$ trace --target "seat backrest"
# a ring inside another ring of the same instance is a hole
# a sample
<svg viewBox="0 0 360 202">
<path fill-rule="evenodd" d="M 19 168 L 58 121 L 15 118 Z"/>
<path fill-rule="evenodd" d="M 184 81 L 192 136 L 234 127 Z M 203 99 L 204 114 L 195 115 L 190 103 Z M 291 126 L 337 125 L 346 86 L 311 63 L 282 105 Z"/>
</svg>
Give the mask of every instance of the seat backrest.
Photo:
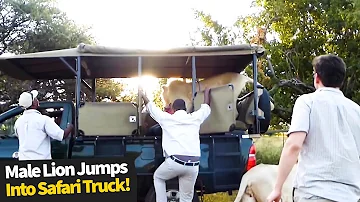
<svg viewBox="0 0 360 202">
<path fill-rule="evenodd" d="M 86 102 L 84 106 L 80 107 L 79 112 L 79 129 L 83 131 L 86 136 L 128 136 L 132 134 L 137 128 L 137 108 L 132 103 L 118 102 Z"/>
<path fill-rule="evenodd" d="M 141 113 L 141 121 L 140 126 L 142 130 L 141 134 L 146 134 L 151 127 L 157 124 L 157 123 L 150 115 L 147 111 Z"/>
<path fill-rule="evenodd" d="M 232 84 L 222 86 L 215 88 L 211 88 L 211 92 L 210 103 L 211 113 L 207 119 L 203 123 L 200 128 L 200 134 L 224 133 L 231 131 L 231 128 L 235 126 L 235 117 L 236 107 L 234 97 L 234 88 Z M 194 109 L 197 110 L 199 109 L 204 100 L 204 93 L 203 91 L 197 92 L 194 101 Z"/>
</svg>

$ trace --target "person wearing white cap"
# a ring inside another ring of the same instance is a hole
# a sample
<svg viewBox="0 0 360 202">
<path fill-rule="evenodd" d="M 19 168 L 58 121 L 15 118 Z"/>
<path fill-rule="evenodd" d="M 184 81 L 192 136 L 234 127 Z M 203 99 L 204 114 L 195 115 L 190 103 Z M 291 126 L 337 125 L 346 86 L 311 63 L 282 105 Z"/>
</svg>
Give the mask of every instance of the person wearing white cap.
<svg viewBox="0 0 360 202">
<path fill-rule="evenodd" d="M 68 123 L 68 127 L 64 130 L 59 127 L 50 117 L 41 114 L 37 109 L 39 106 L 39 102 L 37 98 L 39 91 L 33 90 L 30 92 L 24 92 L 20 95 L 19 100 L 19 106 L 25 109 L 23 115 L 18 118 L 14 126 L 15 132 L 18 137 L 19 143 L 18 160 L 45 160 L 52 159 L 51 152 L 51 142 L 50 137 L 56 140 L 61 141 L 69 135 L 73 129 L 73 125 Z"/>
</svg>

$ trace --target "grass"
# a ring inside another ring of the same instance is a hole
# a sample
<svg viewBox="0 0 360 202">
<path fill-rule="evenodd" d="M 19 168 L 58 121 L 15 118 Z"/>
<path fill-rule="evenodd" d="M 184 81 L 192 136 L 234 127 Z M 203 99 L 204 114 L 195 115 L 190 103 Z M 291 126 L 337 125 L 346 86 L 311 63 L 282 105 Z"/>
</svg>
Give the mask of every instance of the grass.
<svg viewBox="0 0 360 202">
<path fill-rule="evenodd" d="M 278 164 L 282 149 L 284 141 L 286 140 L 286 137 L 280 136 L 275 136 L 275 135 L 270 137 L 268 136 L 264 136 L 258 139 L 254 139 L 254 143 L 256 148 L 256 154 L 257 164 L 263 163 L 266 164 Z M 204 195 L 204 202 L 232 202 L 236 199 L 237 191 L 233 191 L 233 195 L 228 195 L 228 193 L 222 193 L 208 194 Z"/>
<path fill-rule="evenodd" d="M 280 136 L 264 136 L 256 140 L 254 140 L 256 149 L 256 154 L 257 164 L 263 163 L 264 164 L 278 164 L 282 149 L 286 139 L 286 137 Z"/>
</svg>

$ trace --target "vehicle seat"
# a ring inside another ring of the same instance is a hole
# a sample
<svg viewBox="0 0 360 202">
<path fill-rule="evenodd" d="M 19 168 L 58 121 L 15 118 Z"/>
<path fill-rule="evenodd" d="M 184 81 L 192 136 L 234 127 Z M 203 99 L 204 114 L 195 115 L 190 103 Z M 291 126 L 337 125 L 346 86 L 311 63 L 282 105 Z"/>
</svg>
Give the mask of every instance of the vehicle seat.
<svg viewBox="0 0 360 202">
<path fill-rule="evenodd" d="M 79 129 L 83 131 L 85 136 L 127 136 L 132 135 L 133 131 L 137 129 L 137 107 L 133 103 L 117 102 L 86 102 L 83 106 L 79 108 Z"/>
<path fill-rule="evenodd" d="M 162 130 L 161 126 L 157 123 L 156 124 L 150 127 L 149 128 L 146 134 L 146 136 L 162 136 Z"/>
<path fill-rule="evenodd" d="M 150 116 L 150 115 L 147 111 L 143 111 L 141 114 L 141 122 L 140 126 L 141 130 L 141 134 L 145 134 L 146 135 L 150 129 L 152 127 L 158 123 Z"/>
<path fill-rule="evenodd" d="M 248 133 L 251 134 L 253 133 L 252 126 L 255 120 L 253 114 L 252 116 L 252 112 L 254 108 L 254 90 L 241 98 L 238 99 L 237 107 L 238 115 L 236 119 L 236 128 L 238 129 L 245 130 L 249 130 Z M 259 96 L 258 103 L 258 114 L 259 116 L 263 116 L 265 119 L 260 120 L 260 133 L 265 133 L 268 129 L 270 124 L 271 116 L 271 107 L 270 96 L 267 90 L 263 88 L 259 88 L 261 89 L 258 89 L 258 98 Z"/>
<path fill-rule="evenodd" d="M 56 116 L 54 120 L 57 125 L 60 126 L 62 118 L 63 117 L 59 116 L 57 118 Z"/>
<path fill-rule="evenodd" d="M 229 84 L 215 88 L 211 88 L 211 94 L 210 101 L 211 113 L 207 119 L 203 123 L 200 127 L 200 134 L 208 134 L 223 133 L 231 131 L 235 129 L 235 124 L 236 104 L 234 98 L 234 88 L 232 84 Z M 204 100 L 204 91 L 196 93 L 194 100 L 194 109 L 195 111 L 199 109 Z"/>
</svg>

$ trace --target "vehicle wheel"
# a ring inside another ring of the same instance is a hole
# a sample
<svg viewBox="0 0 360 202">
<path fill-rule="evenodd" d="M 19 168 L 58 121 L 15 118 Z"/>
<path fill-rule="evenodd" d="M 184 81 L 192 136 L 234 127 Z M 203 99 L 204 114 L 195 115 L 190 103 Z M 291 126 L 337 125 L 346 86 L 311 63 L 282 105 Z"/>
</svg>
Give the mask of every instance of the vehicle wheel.
<svg viewBox="0 0 360 202">
<path fill-rule="evenodd" d="M 167 186 L 167 201 L 170 202 L 178 202 L 180 201 L 180 197 L 179 193 L 178 184 L 172 183 L 168 183 Z M 154 187 L 151 187 L 147 194 L 145 198 L 145 202 L 156 202 L 156 198 L 155 191 Z M 197 192 L 194 189 L 194 194 L 192 202 L 200 202 Z"/>
</svg>

